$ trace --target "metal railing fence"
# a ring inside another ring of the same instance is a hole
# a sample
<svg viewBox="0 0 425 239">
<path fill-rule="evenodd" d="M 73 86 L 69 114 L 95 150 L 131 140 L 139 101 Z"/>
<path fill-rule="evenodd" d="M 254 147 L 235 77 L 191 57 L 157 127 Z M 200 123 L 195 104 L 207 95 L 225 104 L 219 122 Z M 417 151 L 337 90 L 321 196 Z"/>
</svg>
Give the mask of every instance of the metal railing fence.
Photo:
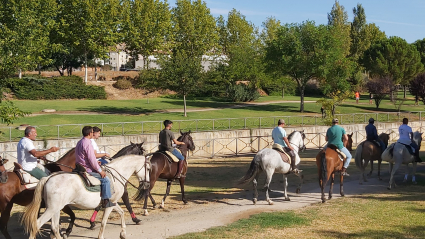
<svg viewBox="0 0 425 239">
<path fill-rule="evenodd" d="M 234 118 L 182 120 L 174 120 L 173 131 L 187 131 L 191 130 L 192 132 L 230 130 L 271 128 L 276 126 L 279 119 L 284 119 L 287 126 L 298 126 L 317 125 L 321 126 L 325 125 L 320 116 L 272 116 L 268 117 L 256 117 Z M 102 131 L 103 136 L 135 135 L 157 133 L 163 128 L 162 121 L 141 121 L 139 122 L 125 122 L 103 123 L 72 124 L 52 125 L 42 125 L 36 126 L 38 135 L 38 139 L 53 139 L 76 138 L 81 137 L 81 130 L 85 125 L 98 126 Z M 407 117 L 411 121 L 420 121 L 424 120 L 425 112 L 422 111 L 418 112 L 390 112 L 368 113 L 342 114 L 336 115 L 341 124 L 346 124 L 367 123 L 369 118 L 373 117 L 378 122 L 400 122 L 402 118 Z M 24 132 L 15 127 L 8 126 L 6 127 L 0 127 L 0 142 L 8 142 L 19 141 Z"/>
</svg>

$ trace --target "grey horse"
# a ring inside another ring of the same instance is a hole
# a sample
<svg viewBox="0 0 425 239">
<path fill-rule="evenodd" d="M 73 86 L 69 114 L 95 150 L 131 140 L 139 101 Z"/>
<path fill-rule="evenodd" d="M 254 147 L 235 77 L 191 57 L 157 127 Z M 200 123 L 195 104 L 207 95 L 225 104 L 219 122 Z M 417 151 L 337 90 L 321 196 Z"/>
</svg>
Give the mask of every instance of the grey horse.
<svg viewBox="0 0 425 239">
<path fill-rule="evenodd" d="M 244 177 L 239 180 L 239 184 L 244 184 L 253 181 L 254 189 L 254 194 L 253 203 L 256 204 L 258 196 L 257 188 L 257 184 L 260 173 L 264 171 L 266 174 L 266 180 L 264 188 L 266 193 L 266 200 L 271 206 L 273 203 L 269 196 L 269 187 L 272 177 L 275 172 L 283 174 L 284 184 L 284 196 L 286 201 L 290 201 L 290 200 L 287 194 L 287 188 L 288 184 L 287 180 L 287 176 L 291 168 L 290 164 L 283 161 L 280 155 L 275 149 L 266 148 L 261 150 L 257 153 L 252 161 L 249 169 Z M 305 148 L 304 142 L 305 136 L 304 131 L 293 131 L 288 137 L 289 142 L 293 146 L 296 157 L 296 166 L 301 162 L 300 158 L 298 154 L 301 150 L 302 152 Z M 295 174 L 300 178 L 300 182 L 296 191 L 298 193 L 300 192 L 303 181 L 303 177 L 302 173 Z"/>
<path fill-rule="evenodd" d="M 388 189 L 391 189 L 393 185 L 395 187 L 396 185 L 394 181 L 394 175 L 402 163 L 406 165 L 406 172 L 404 180 L 405 183 L 407 181 L 408 171 L 408 164 L 411 163 L 413 164 L 412 183 L 416 184 L 415 174 L 416 172 L 417 162 L 415 162 L 415 157 L 409 153 L 407 149 L 403 144 L 399 143 L 394 143 L 388 147 L 381 156 L 383 161 L 386 161 L 390 163 L 390 172 L 391 174 Z M 417 131 L 413 133 L 413 141 L 420 147 L 422 139 L 422 133 Z M 393 147 L 393 156 L 391 156 L 390 151 Z"/>
</svg>

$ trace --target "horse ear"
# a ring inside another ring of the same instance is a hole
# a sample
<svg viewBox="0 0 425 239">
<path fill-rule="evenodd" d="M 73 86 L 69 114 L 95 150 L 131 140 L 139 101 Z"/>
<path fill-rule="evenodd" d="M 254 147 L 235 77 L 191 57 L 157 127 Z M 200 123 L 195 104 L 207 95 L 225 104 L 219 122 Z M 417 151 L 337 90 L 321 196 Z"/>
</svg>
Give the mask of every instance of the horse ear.
<svg viewBox="0 0 425 239">
<path fill-rule="evenodd" d="M 135 145 L 134 144 L 131 140 L 130 143 L 131 145 Z"/>
<path fill-rule="evenodd" d="M 180 134 L 183 135 L 183 133 L 180 129 Z"/>
<path fill-rule="evenodd" d="M 353 131 L 350 136 L 353 136 L 353 132 L 354 133 Z"/>
<path fill-rule="evenodd" d="M 188 134 L 191 134 L 191 130 L 189 130 Z"/>
</svg>

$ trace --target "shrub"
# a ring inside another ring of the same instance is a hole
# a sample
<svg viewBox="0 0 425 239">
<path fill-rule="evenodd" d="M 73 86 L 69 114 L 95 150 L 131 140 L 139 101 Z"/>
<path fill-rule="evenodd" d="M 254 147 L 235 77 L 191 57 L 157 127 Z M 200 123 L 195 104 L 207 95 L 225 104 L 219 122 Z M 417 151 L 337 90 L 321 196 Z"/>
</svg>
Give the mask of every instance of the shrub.
<svg viewBox="0 0 425 239">
<path fill-rule="evenodd" d="M 260 95 L 257 89 L 244 84 L 237 84 L 239 85 L 234 85 L 229 87 L 227 92 L 228 96 L 228 98 L 234 102 L 247 102 L 252 101 L 258 99 Z"/>
<path fill-rule="evenodd" d="M 39 79 L 31 77 L 25 77 L 21 79 L 17 78 L 12 78 L 1 81 L 0 86 L 3 88 L 9 88 L 18 99 L 38 100 L 39 99 L 106 99 L 106 93 L 103 87 L 97 86 L 88 86 L 83 83 L 82 78 L 74 76 L 68 76 L 64 77 L 57 77 L 49 79 Z"/>
<path fill-rule="evenodd" d="M 118 89 L 123 90 L 128 89 L 132 87 L 132 84 L 130 80 L 124 79 L 120 79 L 116 81 L 113 85 L 113 87 L 117 88 Z"/>
<path fill-rule="evenodd" d="M 100 76 L 98 76 L 97 80 L 100 81 L 106 81 L 106 77 L 102 75 Z"/>
</svg>

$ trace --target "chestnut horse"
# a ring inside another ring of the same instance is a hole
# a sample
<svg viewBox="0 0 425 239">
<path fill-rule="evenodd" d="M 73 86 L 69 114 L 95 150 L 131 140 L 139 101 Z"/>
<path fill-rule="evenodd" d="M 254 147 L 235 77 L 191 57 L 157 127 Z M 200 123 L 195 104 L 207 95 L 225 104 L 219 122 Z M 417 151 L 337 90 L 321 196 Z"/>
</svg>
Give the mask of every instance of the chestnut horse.
<svg viewBox="0 0 425 239">
<path fill-rule="evenodd" d="M 364 141 L 358 145 L 354 157 L 356 166 L 360 169 L 361 173 L 359 181 L 359 184 L 362 184 L 362 181 L 367 182 L 366 177 L 364 173 L 369 162 L 370 162 L 371 166 L 371 170 L 368 176 L 371 176 L 373 171 L 373 161 L 376 160 L 378 161 L 378 176 L 379 180 L 382 180 L 380 173 L 380 168 L 382 160 L 381 156 L 383 152 L 379 146 L 372 142 L 368 141 Z M 390 134 L 382 133 L 378 136 L 384 143 L 388 147 L 389 138 Z"/>
<path fill-rule="evenodd" d="M 169 193 L 171 185 L 174 180 L 177 173 L 178 163 L 174 162 L 170 163 L 167 157 L 163 153 L 159 152 L 155 152 L 150 159 L 151 164 L 150 179 L 150 186 L 145 193 L 144 206 L 144 215 L 148 216 L 147 205 L 147 197 L 149 196 L 153 204 L 153 208 L 156 208 L 156 203 L 155 201 L 150 193 L 156 182 L 159 178 L 167 180 L 167 186 L 166 193 L 161 203 L 160 208 L 164 208 L 165 200 Z M 177 146 L 180 151 L 185 158 L 185 165 L 184 163 L 182 174 L 186 176 L 187 170 L 187 157 L 189 150 L 194 152 L 195 148 L 192 137 L 190 135 L 191 131 L 185 133 L 181 132 L 181 136 L 177 140 L 186 144 Z M 182 201 L 186 204 L 187 202 L 184 191 L 184 187 L 185 177 L 181 177 L 179 180 L 181 189 L 182 197 Z"/>
<path fill-rule="evenodd" d="M 329 196 L 328 200 L 332 198 L 333 189 L 335 176 L 335 172 L 341 172 L 342 169 L 343 165 L 343 161 L 341 161 L 336 150 L 336 146 L 329 144 L 325 151 L 321 150 L 316 157 L 316 164 L 318 168 L 319 182 L 321 189 L 321 195 L 322 203 L 326 202 L 324 191 L 324 189 L 329 179 L 331 179 L 330 185 Z M 341 173 L 340 176 L 340 195 L 344 197 L 343 186 L 343 174 Z"/>
</svg>

